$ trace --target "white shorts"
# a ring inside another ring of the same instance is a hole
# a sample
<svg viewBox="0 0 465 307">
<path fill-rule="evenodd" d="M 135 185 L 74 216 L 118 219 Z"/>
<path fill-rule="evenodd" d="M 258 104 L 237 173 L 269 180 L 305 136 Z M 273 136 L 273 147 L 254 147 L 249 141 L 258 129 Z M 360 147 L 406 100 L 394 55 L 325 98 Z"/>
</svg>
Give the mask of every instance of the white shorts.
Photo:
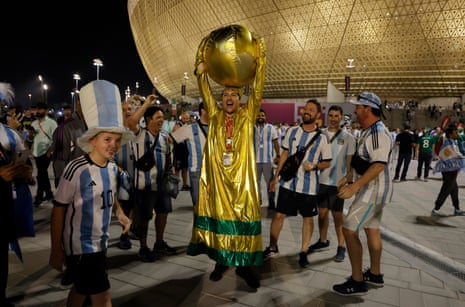
<svg viewBox="0 0 465 307">
<path fill-rule="evenodd" d="M 363 228 L 370 228 L 379 229 L 380 224 L 384 206 L 384 204 L 371 204 L 355 199 L 349 208 L 348 214 L 345 216 L 344 221 L 343 227 L 350 230 L 358 232 Z"/>
</svg>

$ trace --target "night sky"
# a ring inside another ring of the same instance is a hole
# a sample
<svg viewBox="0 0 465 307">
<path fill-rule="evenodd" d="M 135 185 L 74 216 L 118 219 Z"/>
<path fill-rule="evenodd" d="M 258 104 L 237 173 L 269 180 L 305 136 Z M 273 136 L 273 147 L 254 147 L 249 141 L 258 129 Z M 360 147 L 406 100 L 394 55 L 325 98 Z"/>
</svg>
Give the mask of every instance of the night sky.
<svg viewBox="0 0 465 307">
<path fill-rule="evenodd" d="M 41 75 L 48 86 L 47 99 L 49 104 L 59 107 L 65 102 L 70 102 L 72 97 L 71 92 L 76 84 L 72 74 L 80 73 L 79 88 L 97 78 L 97 70 L 93 63 L 94 58 L 102 59 L 103 65 L 100 69 L 100 78 L 110 81 L 118 85 L 123 99 L 125 89 L 129 86 L 134 94 L 136 88 L 135 83 L 139 83 L 138 94 L 149 95 L 153 87 L 143 67 L 135 46 L 130 27 L 126 1 L 120 0 L 44 1 L 35 1 L 15 0 L 1 6 L 3 15 L 0 75 L 0 82 L 11 83 L 15 92 L 15 103 L 25 107 L 35 104 L 41 95 L 41 84 L 37 76 Z M 33 94 L 30 102 L 28 93 Z"/>
</svg>

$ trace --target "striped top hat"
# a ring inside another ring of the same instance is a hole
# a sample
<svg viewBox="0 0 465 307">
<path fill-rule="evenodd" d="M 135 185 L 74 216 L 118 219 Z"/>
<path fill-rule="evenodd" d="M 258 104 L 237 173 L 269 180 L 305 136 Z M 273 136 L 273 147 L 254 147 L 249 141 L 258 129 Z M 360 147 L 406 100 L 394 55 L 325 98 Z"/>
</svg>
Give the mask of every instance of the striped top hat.
<svg viewBox="0 0 465 307">
<path fill-rule="evenodd" d="M 90 152 L 93 148 L 89 141 L 93 137 L 102 132 L 120 133 L 122 136 L 121 141 L 121 145 L 128 143 L 134 136 L 132 132 L 124 127 L 123 123 L 121 101 L 120 93 L 118 87 L 114 84 L 105 80 L 95 80 L 82 87 L 80 91 L 80 102 L 85 122 L 88 129 L 78 140 L 78 145 L 86 152 Z"/>
</svg>

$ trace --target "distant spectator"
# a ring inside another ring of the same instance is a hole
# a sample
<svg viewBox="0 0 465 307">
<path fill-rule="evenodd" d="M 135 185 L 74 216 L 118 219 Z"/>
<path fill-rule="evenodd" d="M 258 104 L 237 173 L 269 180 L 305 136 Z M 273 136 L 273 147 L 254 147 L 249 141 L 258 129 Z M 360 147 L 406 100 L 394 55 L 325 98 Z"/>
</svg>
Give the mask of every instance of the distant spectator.
<svg viewBox="0 0 465 307">
<path fill-rule="evenodd" d="M 394 181 L 398 181 L 399 179 L 400 171 L 403 165 L 402 173 L 400 177 L 400 181 L 406 181 L 406 176 L 410 162 L 412 158 L 413 150 L 415 147 L 415 143 L 414 138 L 410 130 L 410 125 L 406 124 L 403 131 L 397 135 L 395 140 L 395 144 L 399 149 L 397 165 L 396 167 Z"/>
</svg>

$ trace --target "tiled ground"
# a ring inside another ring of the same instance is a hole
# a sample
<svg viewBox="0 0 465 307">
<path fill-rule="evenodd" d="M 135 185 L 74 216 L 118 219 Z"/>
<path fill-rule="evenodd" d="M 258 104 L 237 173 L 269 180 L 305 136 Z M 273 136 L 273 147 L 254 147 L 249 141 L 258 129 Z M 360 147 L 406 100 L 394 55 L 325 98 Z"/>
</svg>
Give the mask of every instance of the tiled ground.
<svg viewBox="0 0 465 307">
<path fill-rule="evenodd" d="M 440 187 L 439 177 L 435 175 L 436 179 L 425 182 L 411 180 L 395 184 L 395 193 L 393 201 L 386 209 L 383 218 L 383 232 L 385 239 L 382 267 L 385 278 L 385 287 L 377 289 L 371 289 L 367 295 L 360 297 L 342 297 L 330 291 L 332 284 L 343 281 L 351 273 L 348 259 L 341 263 L 334 262 L 335 245 L 329 251 L 313 254 L 309 257 L 310 267 L 302 270 L 296 262 L 301 236 L 301 217 L 291 217 L 286 219 L 279 241 L 280 255 L 264 263 L 260 269 L 262 286 L 257 290 L 252 290 L 239 278 L 231 267 L 220 282 L 211 282 L 208 277 L 215 263 L 204 256 L 191 257 L 186 255 L 185 250 L 190 238 L 192 223 L 192 209 L 188 192 L 181 192 L 174 204 L 174 212 L 169 216 L 165 239 L 171 245 L 178 249 L 177 255 L 164 257 L 154 263 L 143 263 L 137 260 L 137 242 L 133 241 L 134 246 L 131 250 L 123 251 L 115 247 L 121 229 L 115 220 L 112 224 L 109 253 L 113 306 L 307 306 L 465 306 L 465 281 L 446 271 L 451 267 L 458 272 L 465 272 L 465 217 L 453 217 L 438 219 L 429 217 L 432 205 Z M 49 219 L 51 204 L 46 202 L 41 208 L 35 209 L 36 236 L 32 238 L 22 238 L 20 242 L 23 251 L 24 263 L 19 262 L 14 254 L 10 253 L 10 273 L 8 295 L 17 306 L 63 306 L 68 292 L 59 285 L 59 274 L 48 266 L 49 245 Z M 268 243 L 269 237 L 270 214 L 264 206 L 262 223 L 264 246 Z M 444 206 L 443 212 L 453 212 L 449 201 Z M 411 170 L 409 178 L 413 178 L 416 161 L 412 161 Z M 149 242 L 154 242 L 154 233 L 152 223 Z M 329 240 L 334 241 L 335 236 L 331 227 Z M 319 237 L 316 226 L 312 241 Z M 364 262 L 367 266 L 370 260 L 365 252 Z M 465 198 L 461 189 L 461 202 Z M 465 183 L 461 175 L 459 183 Z"/>
</svg>

